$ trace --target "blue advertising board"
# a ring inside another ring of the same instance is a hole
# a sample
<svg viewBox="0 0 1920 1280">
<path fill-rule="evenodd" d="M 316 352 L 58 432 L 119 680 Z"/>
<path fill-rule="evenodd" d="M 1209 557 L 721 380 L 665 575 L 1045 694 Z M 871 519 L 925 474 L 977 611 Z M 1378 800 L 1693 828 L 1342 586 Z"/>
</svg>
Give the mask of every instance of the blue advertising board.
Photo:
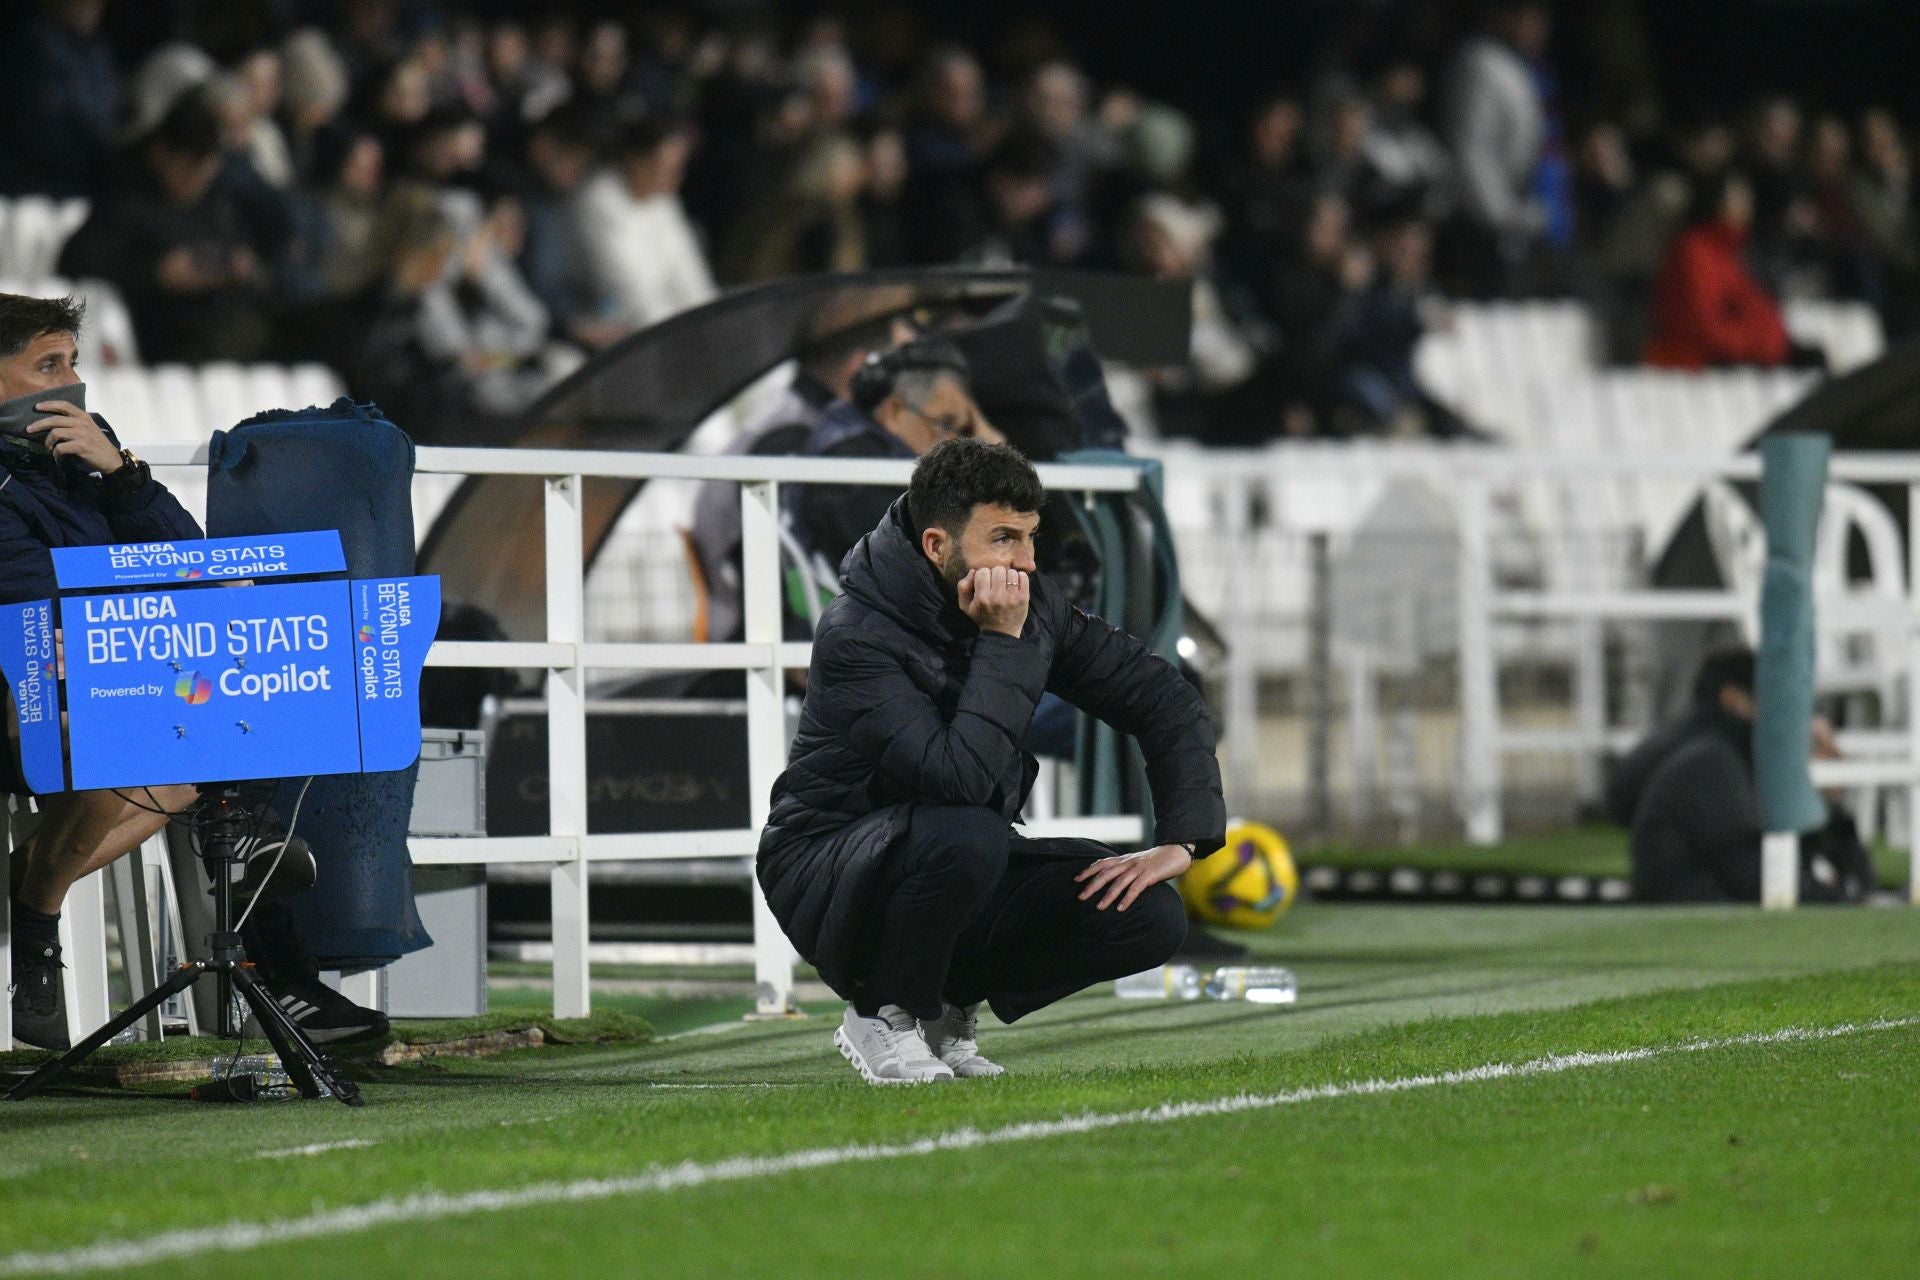
<svg viewBox="0 0 1920 1280">
<path fill-rule="evenodd" d="M 36 792 L 64 790 L 64 776 L 53 601 L 42 600 L 6 608 L 0 620 L 0 671 L 5 671 L 17 721 L 22 774 Z"/>
<path fill-rule="evenodd" d="M 106 544 L 56 548 L 52 552 L 57 582 L 62 591 L 93 588 L 176 585 L 343 573 L 347 568 L 338 532 L 330 530 L 271 535 L 139 544 Z"/>
<path fill-rule="evenodd" d="M 104 576 L 165 572 L 173 585 L 160 589 L 62 594 L 62 599 L 0 607 L 0 660 L 19 711 L 23 773 L 37 793 L 65 790 L 56 672 L 56 633 L 63 651 L 66 728 L 73 789 L 208 782 L 399 769 L 411 763 L 419 752 L 418 682 L 440 615 L 437 577 L 279 581 L 211 590 L 224 576 L 268 577 L 320 573 L 312 566 L 340 562 L 337 533 L 81 549 L 131 558 L 68 557 L 61 583 L 99 587 Z M 202 568 L 198 579 L 179 571 Z"/>
</svg>

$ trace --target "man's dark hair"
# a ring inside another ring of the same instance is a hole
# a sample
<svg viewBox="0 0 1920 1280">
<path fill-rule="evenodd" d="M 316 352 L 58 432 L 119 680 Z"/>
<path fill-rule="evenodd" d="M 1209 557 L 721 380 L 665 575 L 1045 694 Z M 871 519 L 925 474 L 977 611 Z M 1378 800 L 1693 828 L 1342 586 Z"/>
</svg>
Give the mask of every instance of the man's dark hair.
<svg viewBox="0 0 1920 1280">
<path fill-rule="evenodd" d="M 1036 126 L 1019 126 L 1010 131 L 988 155 L 984 168 L 989 176 L 997 175 L 1016 180 L 1035 180 L 1049 178 L 1059 170 L 1062 160 L 1060 147 Z"/>
<path fill-rule="evenodd" d="M 219 153 L 222 148 L 220 121 L 203 91 L 195 90 L 185 94 L 167 112 L 147 137 L 148 142 L 180 155 L 201 158 Z"/>
<path fill-rule="evenodd" d="M 896 320 L 889 314 L 841 330 L 800 347 L 796 353 L 803 368 L 810 372 L 835 369 L 857 352 L 869 355 L 887 346 Z"/>
<path fill-rule="evenodd" d="M 1689 203 L 1688 224 L 1714 223 L 1720 219 L 1730 190 L 1737 185 L 1750 185 L 1744 174 L 1735 169 L 1723 169 L 1695 177 Z"/>
<path fill-rule="evenodd" d="M 930 383 L 933 376 L 944 375 L 955 377 L 965 388 L 970 380 L 970 368 L 964 353 L 949 340 L 936 336 L 927 336 L 914 339 L 887 350 L 873 352 L 856 372 L 850 387 L 849 398 L 861 412 L 870 415 L 912 375 L 919 375 Z"/>
<path fill-rule="evenodd" d="M 549 110 L 528 128 L 528 138 L 545 137 L 560 145 L 587 149 L 597 154 L 606 148 L 611 130 L 589 103 L 571 99 Z"/>
<path fill-rule="evenodd" d="M 460 105 L 435 105 L 407 131 L 408 148 L 456 133 L 470 125 L 478 122 L 478 116 Z"/>
<path fill-rule="evenodd" d="M 693 128 L 688 119 L 676 113 L 654 112 L 642 116 L 621 128 L 613 143 L 612 150 L 615 157 L 622 160 L 634 157 L 649 156 L 658 151 L 669 139 L 690 133 Z"/>
<path fill-rule="evenodd" d="M 1693 701 L 1700 706 L 1716 706 L 1722 690 L 1729 685 L 1751 695 L 1755 688 L 1756 657 L 1752 650 L 1744 647 L 1728 647 L 1709 653 L 1699 667 L 1693 685 Z"/>
<path fill-rule="evenodd" d="M 70 333 L 77 337 L 81 330 L 85 314 L 85 302 L 74 296 L 48 299 L 0 292 L 0 359 L 17 355 L 38 337 L 52 333 Z"/>
<path fill-rule="evenodd" d="M 999 505 L 1021 513 L 1039 512 L 1047 496 L 1035 469 L 1025 456 L 1009 445 L 993 444 L 971 438 L 957 438 L 939 444 L 919 461 L 913 472 L 908 494 L 909 514 L 917 541 L 928 528 L 938 526 L 958 539 L 977 505 Z"/>
</svg>

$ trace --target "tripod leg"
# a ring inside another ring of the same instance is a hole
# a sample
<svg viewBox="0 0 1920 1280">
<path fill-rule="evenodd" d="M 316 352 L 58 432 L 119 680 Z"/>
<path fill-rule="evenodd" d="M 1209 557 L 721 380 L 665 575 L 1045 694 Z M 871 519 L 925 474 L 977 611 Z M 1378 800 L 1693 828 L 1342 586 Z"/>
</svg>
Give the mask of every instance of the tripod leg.
<svg viewBox="0 0 1920 1280">
<path fill-rule="evenodd" d="M 262 1032 L 272 1045 L 290 1079 L 302 1096 L 310 1098 L 321 1096 L 314 1072 L 310 1070 L 297 1042 L 290 1037 L 282 1021 L 262 1011 L 261 1004 L 270 1005 L 275 1013 L 281 1012 L 273 1000 L 272 993 L 259 988 L 260 1001 L 256 1003 L 254 989 L 241 989 L 236 984 L 234 988 L 245 1005 L 252 1010 Z"/>
<path fill-rule="evenodd" d="M 234 985 L 252 1011 L 262 1030 L 274 1047 L 290 1077 L 304 1097 L 318 1097 L 322 1083 L 345 1105 L 357 1107 L 365 1104 L 357 1088 L 284 1012 L 250 969 L 242 967 L 232 971 Z"/>
<path fill-rule="evenodd" d="M 22 1101 L 38 1092 L 122 1031 L 139 1023 L 148 1014 L 176 994 L 189 988 L 207 972 L 204 962 L 195 962 L 178 968 L 166 981 L 62 1055 L 50 1060 L 4 1095 L 9 1101 Z"/>
</svg>

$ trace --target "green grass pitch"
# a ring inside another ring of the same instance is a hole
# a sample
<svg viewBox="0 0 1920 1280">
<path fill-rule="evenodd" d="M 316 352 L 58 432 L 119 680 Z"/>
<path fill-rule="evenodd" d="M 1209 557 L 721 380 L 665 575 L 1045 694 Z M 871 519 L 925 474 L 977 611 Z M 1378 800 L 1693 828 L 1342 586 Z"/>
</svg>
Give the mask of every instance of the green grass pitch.
<svg viewBox="0 0 1920 1280">
<path fill-rule="evenodd" d="M 0 1106 L 0 1276 L 46 1272 L 140 1276 L 1235 1276 L 1912 1276 L 1920 1241 L 1920 919 L 1906 910 L 1548 908 L 1305 904 L 1256 945 L 1298 971 L 1303 998 L 1293 1009 L 1075 998 L 1012 1029 L 983 1026 L 983 1044 L 1013 1072 L 1004 1080 L 885 1091 L 862 1085 L 829 1046 L 833 1012 L 614 1049 L 564 1049 L 371 1073 L 364 1111 L 315 1102 L 218 1109 L 165 1098 L 76 1094 Z M 654 1018 L 663 1031 L 732 1019 L 739 1005 L 604 1001 Z M 1171 1118 L 1152 1108 L 1200 1104 Z"/>
</svg>

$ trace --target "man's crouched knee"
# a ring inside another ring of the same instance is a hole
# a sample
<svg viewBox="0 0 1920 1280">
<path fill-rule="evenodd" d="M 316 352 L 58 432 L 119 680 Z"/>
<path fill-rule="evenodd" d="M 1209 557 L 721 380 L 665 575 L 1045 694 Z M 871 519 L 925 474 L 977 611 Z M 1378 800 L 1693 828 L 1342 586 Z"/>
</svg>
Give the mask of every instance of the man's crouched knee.
<svg viewBox="0 0 1920 1280">
<path fill-rule="evenodd" d="M 1140 963 L 1136 971 L 1152 968 L 1170 960 L 1186 941 L 1188 924 L 1184 901 L 1172 883 L 1162 883 L 1150 887 L 1140 894 L 1126 912 L 1126 917 L 1136 917 L 1133 928 L 1137 930 Z"/>
<path fill-rule="evenodd" d="M 982 806 L 919 806 L 914 812 L 910 833 L 919 871 L 962 882 L 977 895 L 983 895 L 1001 880 L 1007 866 L 1011 829 L 1003 815 Z"/>
</svg>

